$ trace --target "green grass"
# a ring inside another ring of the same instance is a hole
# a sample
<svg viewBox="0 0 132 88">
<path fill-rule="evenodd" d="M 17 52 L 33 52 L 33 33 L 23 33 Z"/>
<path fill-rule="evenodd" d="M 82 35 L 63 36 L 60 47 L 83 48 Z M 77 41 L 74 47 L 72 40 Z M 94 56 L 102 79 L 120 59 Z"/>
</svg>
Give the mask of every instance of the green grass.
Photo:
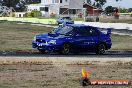
<svg viewBox="0 0 132 88">
<path fill-rule="evenodd" d="M 57 24 L 56 21 L 57 18 L 42 17 L 34 18 L 33 17 L 29 18 L 26 17 L 22 18 L 8 17 L 0 17 L 0 20 L 14 21 L 18 21 L 29 22 L 36 23 L 51 24 Z M 121 17 L 118 19 L 114 19 L 113 17 L 105 16 L 100 16 L 99 19 L 100 17 L 100 22 L 107 23 L 127 23 L 131 24 L 132 22 L 132 17 Z M 72 19 L 75 21 L 82 21 L 85 19 L 83 18 L 73 17 Z M 95 22 L 96 16 L 93 17 L 93 18 Z"/>
<path fill-rule="evenodd" d="M 72 20 L 77 21 L 83 21 L 84 19 L 85 18 L 81 18 L 73 17 Z"/>
<path fill-rule="evenodd" d="M 0 22 L 0 51 L 32 51 L 36 50 L 32 48 L 31 45 L 32 40 L 35 35 L 37 34 L 51 31 L 54 28 L 49 28 L 42 26 L 43 27 L 38 26 L 34 26 L 29 24 L 16 24 L 16 22 Z M 112 44 L 112 49 L 110 50 L 132 50 L 132 37 L 128 36 L 116 35 L 112 34 L 111 36 L 113 45 Z"/>
<path fill-rule="evenodd" d="M 132 50 L 132 36 L 128 36 L 120 35 L 113 34 L 112 33 L 111 38 L 113 44 L 112 46 L 112 50 Z"/>
<path fill-rule="evenodd" d="M 43 26 L 43 27 L 34 26 L 27 24 L 18 24 L 10 22 L 6 22 L 4 23 L 0 23 L 0 36 L 1 34 L 0 41 L 0 50 L 3 51 L 9 51 L 24 50 L 33 50 L 31 46 L 31 44 L 33 37 L 37 34 L 51 31 L 54 28 L 48 28 Z"/>
<path fill-rule="evenodd" d="M 0 88 L 11 88 L 9 86 L 5 86 L 0 84 Z"/>
<path fill-rule="evenodd" d="M 41 18 L 42 19 L 38 18 L 22 18 L 8 17 L 0 17 L 0 20 L 15 21 L 19 21 L 28 22 L 37 23 L 50 24 L 56 24 L 56 20 L 52 18 L 43 18 L 45 19 Z"/>
</svg>

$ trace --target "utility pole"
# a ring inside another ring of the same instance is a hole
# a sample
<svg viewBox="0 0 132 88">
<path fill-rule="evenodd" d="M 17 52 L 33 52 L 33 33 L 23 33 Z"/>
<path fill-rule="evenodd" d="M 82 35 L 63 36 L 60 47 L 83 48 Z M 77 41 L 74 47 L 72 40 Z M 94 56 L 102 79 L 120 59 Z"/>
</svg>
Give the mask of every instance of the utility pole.
<svg viewBox="0 0 132 88">
<path fill-rule="evenodd" d="M 84 20 L 85 22 L 86 20 L 87 13 L 86 15 L 86 13 L 87 9 L 85 8 L 83 8 Z"/>
</svg>

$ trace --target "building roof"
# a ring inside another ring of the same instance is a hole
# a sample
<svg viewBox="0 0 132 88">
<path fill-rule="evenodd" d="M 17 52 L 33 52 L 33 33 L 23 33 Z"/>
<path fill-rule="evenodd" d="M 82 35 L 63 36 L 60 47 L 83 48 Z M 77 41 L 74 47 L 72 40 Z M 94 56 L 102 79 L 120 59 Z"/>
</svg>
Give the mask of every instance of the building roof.
<svg viewBox="0 0 132 88">
<path fill-rule="evenodd" d="M 83 5 L 87 5 L 94 8 L 94 10 L 104 10 L 96 7 L 95 7 L 88 3 L 84 3 Z"/>
<path fill-rule="evenodd" d="M 14 12 L 19 14 L 22 13 L 20 14 L 25 14 L 27 12 Z"/>
</svg>

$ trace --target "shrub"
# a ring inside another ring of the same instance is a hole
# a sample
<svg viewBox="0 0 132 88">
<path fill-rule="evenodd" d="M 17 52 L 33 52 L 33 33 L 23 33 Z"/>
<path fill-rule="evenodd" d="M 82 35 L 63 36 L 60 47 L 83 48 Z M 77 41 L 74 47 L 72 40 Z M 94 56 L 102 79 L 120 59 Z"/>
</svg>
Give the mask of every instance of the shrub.
<svg viewBox="0 0 132 88">
<path fill-rule="evenodd" d="M 113 14 L 115 19 L 119 19 L 119 14 L 117 13 L 115 13 Z"/>
<path fill-rule="evenodd" d="M 130 17 L 132 17 L 132 11 L 130 14 Z"/>
<path fill-rule="evenodd" d="M 16 17 L 15 12 L 12 12 L 10 15 L 11 17 L 15 17 L 15 15 Z"/>
<path fill-rule="evenodd" d="M 79 13 L 78 16 L 78 18 L 82 18 L 83 14 L 81 13 Z"/>
<path fill-rule="evenodd" d="M 50 16 L 51 17 L 53 18 L 57 15 L 55 13 L 51 13 Z"/>
<path fill-rule="evenodd" d="M 41 12 L 37 10 L 33 10 L 30 12 L 28 12 L 24 15 L 27 17 L 37 17 L 41 16 Z"/>
<path fill-rule="evenodd" d="M 37 17 L 41 16 L 41 12 L 37 10 L 32 10 L 31 13 L 32 17 Z"/>
<path fill-rule="evenodd" d="M 25 17 L 33 17 L 31 13 L 32 12 L 27 12 L 25 15 Z"/>
</svg>

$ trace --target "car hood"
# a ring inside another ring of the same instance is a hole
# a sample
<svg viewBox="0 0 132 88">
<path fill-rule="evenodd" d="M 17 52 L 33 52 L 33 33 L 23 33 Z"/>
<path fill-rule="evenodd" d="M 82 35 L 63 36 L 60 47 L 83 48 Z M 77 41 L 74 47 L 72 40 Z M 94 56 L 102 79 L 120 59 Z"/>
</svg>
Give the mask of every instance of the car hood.
<svg viewBox="0 0 132 88">
<path fill-rule="evenodd" d="M 55 34 L 47 33 L 42 33 L 44 34 L 40 34 L 36 35 L 36 39 L 48 40 L 55 39 L 64 38 L 66 36 L 62 35 Z"/>
</svg>

